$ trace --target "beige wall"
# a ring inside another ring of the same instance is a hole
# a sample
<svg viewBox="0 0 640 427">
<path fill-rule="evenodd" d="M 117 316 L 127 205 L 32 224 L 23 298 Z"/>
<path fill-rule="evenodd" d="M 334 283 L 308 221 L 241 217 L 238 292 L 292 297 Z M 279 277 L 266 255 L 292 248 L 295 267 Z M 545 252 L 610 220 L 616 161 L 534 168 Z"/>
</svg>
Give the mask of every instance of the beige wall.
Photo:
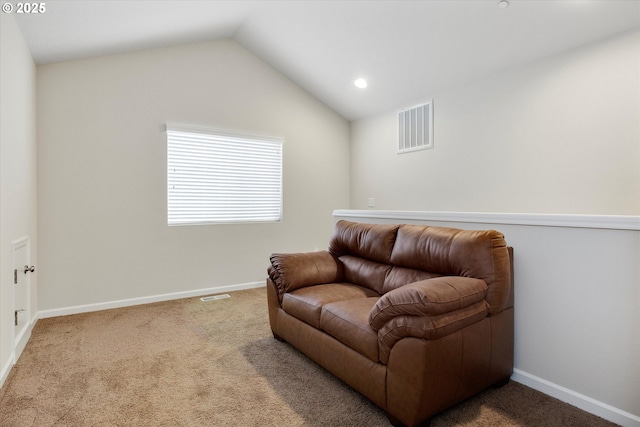
<svg viewBox="0 0 640 427">
<path fill-rule="evenodd" d="M 640 215 L 640 32 L 636 31 L 482 79 L 462 87 L 433 94 L 434 106 L 434 149 L 401 155 L 396 154 L 396 112 L 352 122 L 351 151 L 351 209 L 366 209 L 368 197 L 375 197 L 376 209 L 390 209 L 436 211 Z"/>
<path fill-rule="evenodd" d="M 12 359 L 13 343 L 12 283 L 12 242 L 27 237 L 30 241 L 30 261 L 37 266 L 36 185 L 36 123 L 35 108 L 36 69 L 23 38 L 13 16 L 2 13 L 0 20 L 1 27 L 0 84 L 1 88 L 0 107 L 0 299 L 0 385 L 8 372 Z M 31 275 L 32 315 L 37 312 L 37 272 Z"/>
<path fill-rule="evenodd" d="M 270 252 L 312 250 L 326 247 L 333 222 L 332 209 L 349 206 L 349 123 L 233 41 L 225 40 L 47 65 L 38 67 L 38 201 L 40 244 L 40 310 L 45 310 L 263 281 Z M 190 124 L 284 138 L 284 219 L 281 223 L 168 227 L 166 221 L 166 136 L 162 127 L 168 122 Z"/>
</svg>

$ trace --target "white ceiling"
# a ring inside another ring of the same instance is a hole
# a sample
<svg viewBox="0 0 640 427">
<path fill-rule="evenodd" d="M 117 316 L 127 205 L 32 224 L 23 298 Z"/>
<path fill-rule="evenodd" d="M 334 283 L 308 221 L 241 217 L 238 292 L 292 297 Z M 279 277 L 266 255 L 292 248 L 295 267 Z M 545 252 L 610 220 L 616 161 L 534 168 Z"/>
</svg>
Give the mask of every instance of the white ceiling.
<svg viewBox="0 0 640 427">
<path fill-rule="evenodd" d="M 43 64 L 115 53 L 223 38 L 232 38 L 318 98 L 346 118 L 351 120 L 412 105 L 444 89 L 457 86 L 483 76 L 523 64 L 635 28 L 640 28 L 640 0 L 511 0 L 508 9 L 497 8 L 498 0 L 347 1 L 212 1 L 158 0 L 78 1 L 48 0 L 43 14 L 14 14 L 36 63 Z M 367 78 L 370 86 L 365 90 L 355 88 L 353 81 L 359 77 Z"/>
</svg>

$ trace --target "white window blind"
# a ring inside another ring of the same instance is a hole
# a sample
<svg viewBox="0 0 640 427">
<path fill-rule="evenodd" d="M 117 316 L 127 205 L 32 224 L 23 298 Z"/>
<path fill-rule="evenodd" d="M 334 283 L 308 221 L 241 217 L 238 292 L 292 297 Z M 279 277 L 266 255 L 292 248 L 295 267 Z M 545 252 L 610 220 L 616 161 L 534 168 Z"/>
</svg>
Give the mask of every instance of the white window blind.
<svg viewBox="0 0 640 427">
<path fill-rule="evenodd" d="M 282 220 L 282 139 L 237 135 L 182 126 L 167 125 L 168 201 L 168 225 L 249 222 L 274 222 Z"/>
</svg>

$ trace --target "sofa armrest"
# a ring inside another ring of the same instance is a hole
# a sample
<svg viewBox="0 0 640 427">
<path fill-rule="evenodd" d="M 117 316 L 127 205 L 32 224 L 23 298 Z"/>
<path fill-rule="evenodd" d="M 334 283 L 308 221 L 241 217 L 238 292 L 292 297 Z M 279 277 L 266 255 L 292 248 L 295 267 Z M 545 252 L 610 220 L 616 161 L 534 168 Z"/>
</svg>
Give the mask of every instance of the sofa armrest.
<svg viewBox="0 0 640 427">
<path fill-rule="evenodd" d="M 489 313 L 489 305 L 486 301 L 482 300 L 461 309 L 438 315 L 425 315 L 421 316 L 403 315 L 394 317 L 378 330 L 379 357 L 382 363 L 387 364 L 393 347 L 397 342 L 406 337 L 412 337 L 430 340 L 436 340 L 452 334 L 486 318 Z"/>
<path fill-rule="evenodd" d="M 487 294 L 487 285 L 484 281 L 479 279 L 455 276 L 444 276 L 411 283 L 395 289 L 383 295 L 371 310 L 369 317 L 369 324 L 374 330 L 378 331 L 388 322 L 396 316 L 437 316 L 465 308 L 473 304 L 484 300 Z"/>
<path fill-rule="evenodd" d="M 275 253 L 270 256 L 270 260 L 271 264 L 268 268 L 268 274 L 272 281 L 275 283 L 280 301 L 282 301 L 282 295 L 287 292 L 300 288 L 313 285 L 343 281 L 343 270 L 341 262 L 327 251 L 319 251 L 317 252 L 281 254 Z"/>
</svg>

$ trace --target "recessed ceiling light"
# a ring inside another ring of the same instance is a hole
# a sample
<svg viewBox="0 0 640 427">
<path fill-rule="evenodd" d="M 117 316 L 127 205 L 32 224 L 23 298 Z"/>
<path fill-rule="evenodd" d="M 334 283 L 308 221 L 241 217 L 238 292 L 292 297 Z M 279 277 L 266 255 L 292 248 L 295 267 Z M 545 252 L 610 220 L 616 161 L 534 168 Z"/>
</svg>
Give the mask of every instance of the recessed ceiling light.
<svg viewBox="0 0 640 427">
<path fill-rule="evenodd" d="M 367 87 L 367 81 L 361 78 L 356 80 L 355 79 L 354 83 L 356 87 L 363 89 Z"/>
<path fill-rule="evenodd" d="M 498 3 L 498 8 L 504 9 L 509 7 L 509 2 L 506 0 L 500 0 Z"/>
</svg>

